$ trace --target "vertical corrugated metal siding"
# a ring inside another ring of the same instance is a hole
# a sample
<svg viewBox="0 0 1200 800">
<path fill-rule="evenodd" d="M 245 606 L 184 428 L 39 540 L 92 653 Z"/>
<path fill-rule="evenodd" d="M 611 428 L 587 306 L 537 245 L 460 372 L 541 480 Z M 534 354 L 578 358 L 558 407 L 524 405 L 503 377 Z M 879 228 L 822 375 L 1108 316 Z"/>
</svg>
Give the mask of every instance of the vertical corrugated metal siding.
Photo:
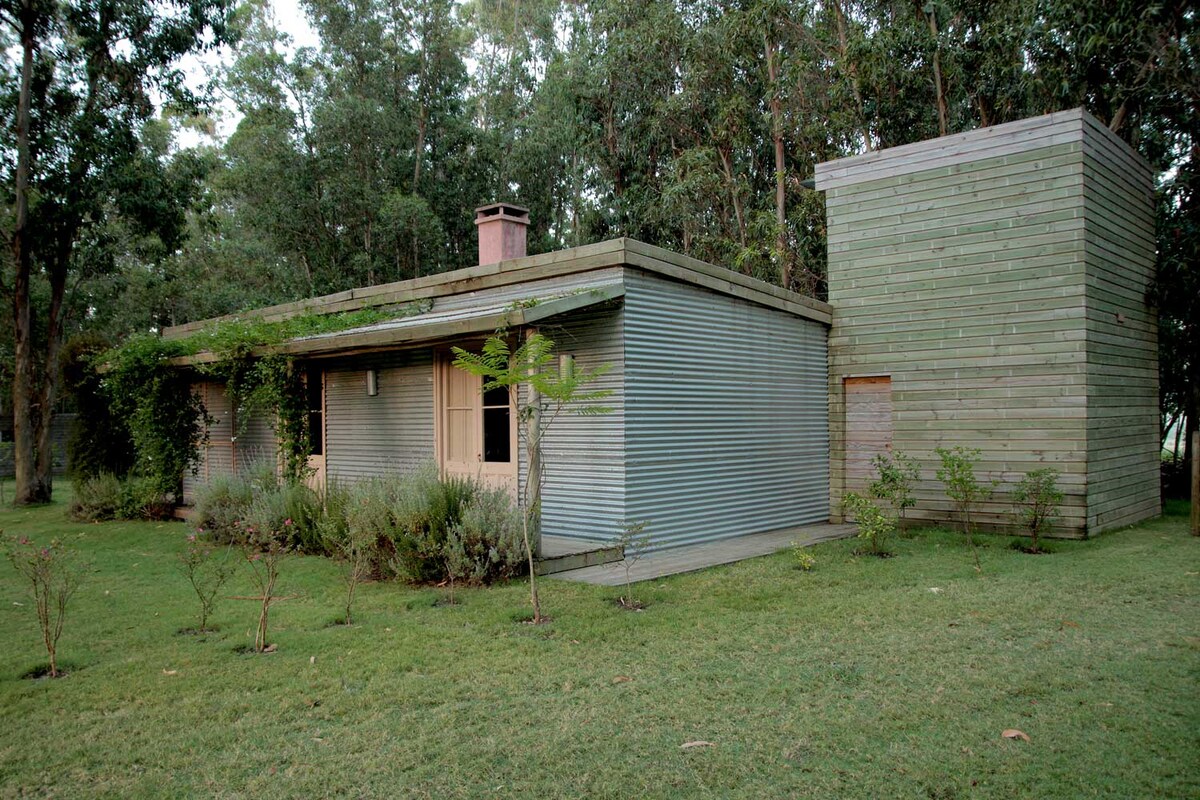
<svg viewBox="0 0 1200 800">
<path fill-rule="evenodd" d="M 390 471 L 407 471 L 434 457 L 433 367 L 431 349 L 394 352 L 327 362 L 325 407 L 326 425 L 326 474 L 332 480 L 354 480 Z M 378 395 L 372 398 L 366 394 L 366 371 L 369 367 L 378 369 Z"/>
<path fill-rule="evenodd" d="M 619 534 L 625 517 L 624 424 L 623 313 L 620 306 L 577 311 L 564 319 L 543 323 L 538 329 L 555 342 L 556 352 L 573 356 L 578 370 L 589 370 L 608 364 L 609 370 L 584 390 L 607 389 L 613 394 L 598 403 L 611 409 L 608 414 L 583 416 L 565 411 L 548 430 L 543 449 L 545 464 L 542 522 L 544 533 L 599 543 L 609 541 Z M 522 457 L 522 480 L 525 471 Z"/>
<path fill-rule="evenodd" d="M 626 275 L 625 364 L 626 518 L 646 522 L 655 548 L 677 546 L 828 520 L 828 451 L 827 330 L 824 325 L 685 284 L 668 281 L 631 269 Z"/>
</svg>

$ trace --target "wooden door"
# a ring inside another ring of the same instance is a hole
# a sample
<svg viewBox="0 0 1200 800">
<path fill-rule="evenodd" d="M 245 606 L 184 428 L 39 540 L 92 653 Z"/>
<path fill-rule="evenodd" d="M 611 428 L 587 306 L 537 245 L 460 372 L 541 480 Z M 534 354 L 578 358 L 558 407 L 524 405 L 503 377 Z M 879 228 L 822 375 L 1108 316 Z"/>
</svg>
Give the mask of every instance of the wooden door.
<svg viewBox="0 0 1200 800">
<path fill-rule="evenodd" d="M 893 435 L 893 414 L 890 376 L 874 376 L 870 377 L 846 378 L 844 382 L 846 415 L 845 478 L 846 492 L 863 492 L 877 476 L 871 460 L 878 454 L 891 451 Z"/>
<path fill-rule="evenodd" d="M 503 488 L 515 499 L 517 490 L 518 452 L 516 415 L 507 390 L 501 389 L 483 392 L 484 379 L 452 366 L 452 357 L 448 354 L 438 359 L 437 430 L 439 464 L 443 474 L 471 478 L 493 488 Z"/>
</svg>

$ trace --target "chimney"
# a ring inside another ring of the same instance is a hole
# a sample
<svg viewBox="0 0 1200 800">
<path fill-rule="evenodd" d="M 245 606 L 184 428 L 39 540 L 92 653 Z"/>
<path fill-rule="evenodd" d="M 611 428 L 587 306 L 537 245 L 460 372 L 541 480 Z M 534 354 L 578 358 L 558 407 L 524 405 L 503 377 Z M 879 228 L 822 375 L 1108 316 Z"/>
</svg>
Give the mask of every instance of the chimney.
<svg viewBox="0 0 1200 800">
<path fill-rule="evenodd" d="M 477 208 L 475 224 L 478 228 L 479 265 L 493 264 L 505 260 L 526 256 L 526 231 L 529 221 L 529 209 L 506 203 L 495 203 Z"/>
</svg>

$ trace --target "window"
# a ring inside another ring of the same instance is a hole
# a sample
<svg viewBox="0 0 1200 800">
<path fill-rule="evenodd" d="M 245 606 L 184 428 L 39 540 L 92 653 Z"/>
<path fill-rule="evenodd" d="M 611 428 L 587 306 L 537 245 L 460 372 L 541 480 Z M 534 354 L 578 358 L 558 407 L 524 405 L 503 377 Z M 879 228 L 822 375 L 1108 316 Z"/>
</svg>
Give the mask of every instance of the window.
<svg viewBox="0 0 1200 800">
<path fill-rule="evenodd" d="M 320 369 L 311 367 L 306 370 L 305 378 L 306 396 L 307 400 L 310 455 L 318 456 L 323 455 L 323 375 Z"/>
<path fill-rule="evenodd" d="M 482 392 L 483 461 L 488 462 L 510 463 L 512 459 L 511 446 L 511 413 L 508 388 L 500 387 Z M 486 377 L 482 383 L 488 383 Z"/>
</svg>

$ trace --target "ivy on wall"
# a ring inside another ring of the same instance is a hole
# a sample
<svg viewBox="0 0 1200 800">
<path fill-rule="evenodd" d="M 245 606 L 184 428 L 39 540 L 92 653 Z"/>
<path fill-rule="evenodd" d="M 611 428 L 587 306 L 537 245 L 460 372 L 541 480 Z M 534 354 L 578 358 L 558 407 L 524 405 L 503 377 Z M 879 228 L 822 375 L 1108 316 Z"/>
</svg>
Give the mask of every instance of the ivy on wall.
<svg viewBox="0 0 1200 800">
<path fill-rule="evenodd" d="M 218 321 L 187 337 L 167 340 L 153 334 L 135 335 L 97 359 L 105 368 L 103 381 L 113 412 L 126 419 L 137 455 L 134 470 L 153 479 L 161 492 L 178 496 L 183 472 L 196 466 L 212 420 L 192 387 L 196 375 L 226 384 L 226 392 L 241 426 L 255 414 L 273 419 L 279 445 L 280 464 L 285 478 L 294 481 L 304 478 L 310 448 L 304 379 L 292 356 L 270 351 L 275 347 L 295 338 L 339 332 L 421 313 L 432 307 L 428 300 L 395 307 L 366 309 L 335 314 L 307 314 L 276 321 L 237 318 Z M 216 360 L 186 369 L 172 363 L 172 359 L 209 352 Z"/>
</svg>

